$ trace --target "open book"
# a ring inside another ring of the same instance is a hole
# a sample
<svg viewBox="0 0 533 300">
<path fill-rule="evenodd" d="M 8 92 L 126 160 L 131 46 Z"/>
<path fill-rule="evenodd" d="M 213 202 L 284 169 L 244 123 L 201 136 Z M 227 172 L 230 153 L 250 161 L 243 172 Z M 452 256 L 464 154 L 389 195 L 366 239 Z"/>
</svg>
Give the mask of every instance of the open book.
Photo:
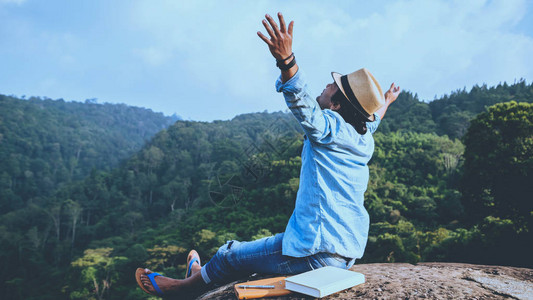
<svg viewBox="0 0 533 300">
<path fill-rule="evenodd" d="M 363 274 L 343 269 L 330 266 L 325 266 L 327 267 L 320 268 L 297 275 L 289 277 L 285 279 L 285 288 L 289 290 L 320 298 L 366 282 Z"/>
</svg>

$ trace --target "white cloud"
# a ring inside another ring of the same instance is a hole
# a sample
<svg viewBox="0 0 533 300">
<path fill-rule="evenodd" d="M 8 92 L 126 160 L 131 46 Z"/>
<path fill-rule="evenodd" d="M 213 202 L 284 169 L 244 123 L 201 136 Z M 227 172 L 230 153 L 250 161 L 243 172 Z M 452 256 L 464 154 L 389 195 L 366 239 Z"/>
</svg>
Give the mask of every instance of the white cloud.
<svg viewBox="0 0 533 300">
<path fill-rule="evenodd" d="M 330 79 L 329 72 L 333 70 L 347 73 L 364 66 L 369 68 L 380 80 L 385 89 L 394 80 L 405 88 L 418 93 L 426 99 L 477 83 L 488 82 L 492 84 L 515 77 L 531 77 L 532 67 L 527 53 L 533 53 L 531 37 L 513 34 L 509 31 L 524 15 L 525 1 L 401 1 L 391 2 L 367 15 L 357 14 L 357 5 L 342 3 L 338 5 L 314 1 L 290 3 L 240 2 L 231 4 L 212 1 L 178 3 L 170 2 L 156 6 L 151 2 L 140 2 L 135 11 L 137 25 L 155 38 L 154 49 L 170 49 L 174 56 L 179 57 L 191 78 L 206 87 L 237 101 L 251 101 L 259 95 L 272 96 L 273 80 L 277 73 L 267 49 L 255 35 L 257 29 L 265 32 L 260 23 L 263 14 L 277 12 L 271 7 L 284 11 L 287 18 L 296 19 L 294 48 L 299 62 L 308 75 L 311 86 L 318 92 Z M 262 105 L 269 108 L 282 107 L 258 103 L 256 111 Z M 170 60 L 171 56 L 163 57 Z"/>
<path fill-rule="evenodd" d="M 398 81 L 404 87 L 420 94 L 427 99 L 436 94 L 443 94 L 462 87 L 484 82 L 494 84 L 504 80 L 512 81 L 516 76 L 531 78 L 533 67 L 527 53 L 533 53 L 533 41 L 530 36 L 513 34 L 511 30 L 513 25 L 524 16 L 525 1 L 469 1 L 465 2 L 431 1 L 397 1 L 385 7 L 383 11 L 360 17 L 332 17 L 335 21 L 335 26 L 324 26 L 324 20 L 317 20 L 307 26 L 303 36 L 313 37 L 316 32 L 321 33 L 331 27 L 329 34 L 320 34 L 322 47 L 313 47 L 309 56 L 317 58 L 313 71 L 324 72 L 328 67 L 338 69 L 342 72 L 349 72 L 366 65 L 377 77 L 386 88 L 391 81 Z M 323 56 L 337 58 L 326 62 L 335 66 L 320 64 Z M 339 30 L 346 38 L 339 40 Z"/>
<path fill-rule="evenodd" d="M 283 12 L 287 20 L 295 20 L 294 43 L 293 47 L 298 63 L 306 74 L 312 91 L 321 91 L 326 83 L 331 82 L 330 71 L 348 73 L 362 67 L 370 69 L 385 89 L 393 81 L 427 99 L 478 83 L 496 84 L 500 82 L 533 77 L 533 40 L 530 29 L 520 34 L 515 27 L 529 14 L 526 0 L 493 1 L 401 0 L 372 2 L 352 1 L 182 1 L 145 1 L 123 2 L 112 9 L 98 1 L 93 11 L 88 11 L 84 22 L 71 24 L 76 18 L 69 19 L 60 25 L 49 23 L 57 17 L 43 13 L 36 17 L 12 6 L 0 7 L 0 64 L 16 66 L 15 71 L 32 76 L 18 76 L 29 82 L 18 81 L 11 83 L 28 89 L 36 82 L 37 92 L 43 96 L 86 99 L 96 97 L 105 101 L 120 100 L 200 120 L 228 118 L 243 112 L 286 109 L 282 97 L 274 92 L 274 81 L 279 74 L 267 47 L 256 35 L 257 30 L 266 32 L 260 22 L 265 13 Z M 71 15 L 67 9 L 80 9 L 75 5 L 66 8 L 64 15 Z M 75 96 L 58 94 L 77 90 Z M 0 81 L 8 87 L 8 76 Z M 25 89 L 20 94 L 37 93 Z M 99 20 L 89 26 L 88 20 Z M 56 78 L 44 84 L 46 78 Z M 51 2 L 56 6 L 61 6 L 59 2 Z M 26 5 L 36 5 L 30 1 Z"/>
</svg>

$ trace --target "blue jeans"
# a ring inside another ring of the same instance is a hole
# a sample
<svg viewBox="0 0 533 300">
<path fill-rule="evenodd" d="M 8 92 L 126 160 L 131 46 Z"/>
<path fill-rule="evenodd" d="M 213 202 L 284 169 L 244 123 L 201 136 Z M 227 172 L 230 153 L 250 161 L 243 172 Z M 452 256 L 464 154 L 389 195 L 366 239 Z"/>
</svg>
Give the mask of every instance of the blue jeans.
<svg viewBox="0 0 533 300">
<path fill-rule="evenodd" d="M 324 253 L 318 253 L 311 256 L 303 257 L 294 257 L 282 255 L 282 248 L 283 232 L 272 236 L 249 242 L 229 241 L 221 247 L 209 262 L 202 267 L 201 272 L 203 280 L 207 283 L 224 283 L 248 276 L 254 273 L 288 275 L 297 274 L 326 266 L 333 266 L 346 269 L 352 266 L 355 260 L 338 256 L 334 254 Z"/>
</svg>

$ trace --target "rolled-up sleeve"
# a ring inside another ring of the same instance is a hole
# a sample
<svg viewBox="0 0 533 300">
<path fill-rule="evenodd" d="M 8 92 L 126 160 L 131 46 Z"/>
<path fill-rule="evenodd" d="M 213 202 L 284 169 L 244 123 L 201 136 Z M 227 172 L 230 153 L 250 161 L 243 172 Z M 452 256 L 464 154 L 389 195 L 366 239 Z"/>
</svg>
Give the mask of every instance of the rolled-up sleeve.
<svg viewBox="0 0 533 300">
<path fill-rule="evenodd" d="M 374 113 L 375 120 L 372 122 L 368 122 L 366 123 L 367 127 L 368 130 L 373 134 L 377 129 L 381 121 L 381 117 L 376 113 Z"/>
<path fill-rule="evenodd" d="M 335 124 L 331 124 L 336 121 L 336 119 L 329 117 L 323 113 L 317 101 L 309 95 L 307 85 L 305 82 L 303 73 L 299 70 L 291 79 L 284 83 L 282 81 L 280 76 L 276 82 L 276 90 L 283 93 L 287 105 L 302 127 L 309 139 L 319 142 L 327 137 L 331 134 L 330 128 L 335 127 Z"/>
</svg>

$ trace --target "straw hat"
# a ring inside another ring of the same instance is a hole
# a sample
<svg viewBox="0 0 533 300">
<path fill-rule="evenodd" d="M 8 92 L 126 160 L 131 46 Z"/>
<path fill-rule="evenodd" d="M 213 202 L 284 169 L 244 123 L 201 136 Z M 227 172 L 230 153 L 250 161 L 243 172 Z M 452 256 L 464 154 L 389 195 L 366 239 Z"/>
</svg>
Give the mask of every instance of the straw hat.
<svg viewBox="0 0 533 300">
<path fill-rule="evenodd" d="M 369 121 L 373 121 L 373 114 L 381 107 L 385 104 L 385 97 L 379 84 L 372 74 L 365 68 L 363 68 L 347 75 L 342 75 L 332 71 L 332 76 L 339 88 L 353 106 L 358 111 Z"/>
</svg>

